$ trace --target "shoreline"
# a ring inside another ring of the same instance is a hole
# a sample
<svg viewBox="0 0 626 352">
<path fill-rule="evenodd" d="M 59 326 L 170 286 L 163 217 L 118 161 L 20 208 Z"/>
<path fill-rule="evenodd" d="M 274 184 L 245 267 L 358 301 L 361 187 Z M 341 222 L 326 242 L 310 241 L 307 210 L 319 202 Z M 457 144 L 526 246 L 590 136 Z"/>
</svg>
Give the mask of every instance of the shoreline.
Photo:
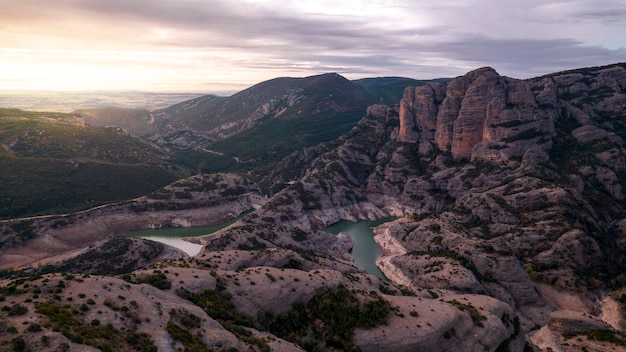
<svg viewBox="0 0 626 352">
<path fill-rule="evenodd" d="M 388 223 L 385 223 L 373 229 L 375 235 L 374 240 L 381 252 L 380 256 L 376 261 L 376 265 L 391 282 L 412 289 L 414 289 L 412 281 L 392 262 L 394 258 L 407 254 L 406 248 L 399 243 L 390 233 Z"/>
</svg>

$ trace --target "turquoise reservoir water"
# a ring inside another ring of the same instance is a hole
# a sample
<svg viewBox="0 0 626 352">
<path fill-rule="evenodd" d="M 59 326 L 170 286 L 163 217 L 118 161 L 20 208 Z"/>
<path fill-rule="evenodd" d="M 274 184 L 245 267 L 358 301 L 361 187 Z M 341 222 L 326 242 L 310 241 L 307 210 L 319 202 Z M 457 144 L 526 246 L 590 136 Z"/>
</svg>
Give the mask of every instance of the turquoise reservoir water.
<svg viewBox="0 0 626 352">
<path fill-rule="evenodd" d="M 359 221 L 355 222 L 347 221 L 341 221 L 330 226 L 325 229 L 328 232 L 336 235 L 342 232 L 347 232 L 353 240 L 354 244 L 352 251 L 352 256 L 355 262 L 369 273 L 377 277 L 384 279 L 385 277 L 375 263 L 381 254 L 380 250 L 374 239 L 374 235 L 372 228 L 394 219 L 383 219 L 375 221 Z"/>
<path fill-rule="evenodd" d="M 371 274 L 384 279 L 384 275 L 376 265 L 375 262 L 380 256 L 380 249 L 373 239 L 374 235 L 372 228 L 389 221 L 394 220 L 389 218 L 375 221 L 359 221 L 355 222 L 347 221 L 341 221 L 330 226 L 325 229 L 328 232 L 336 235 L 342 232 L 347 232 L 351 237 L 354 244 L 351 255 L 354 259 L 355 263 Z M 198 254 L 204 246 L 182 240 L 183 237 L 191 237 L 209 234 L 215 232 L 232 224 L 250 212 L 247 212 L 234 219 L 218 225 L 206 227 L 174 228 L 150 229 L 136 231 L 126 234 L 126 236 L 137 237 L 163 243 L 181 249 L 191 256 Z"/>
<path fill-rule="evenodd" d="M 184 251 L 190 256 L 194 256 L 199 253 L 203 246 L 183 240 L 182 237 L 194 237 L 213 233 L 232 224 L 250 212 L 249 211 L 242 214 L 236 218 L 224 223 L 207 227 L 173 228 L 149 229 L 136 231 L 126 234 L 126 236 L 142 238 L 166 244 L 175 247 Z"/>
</svg>

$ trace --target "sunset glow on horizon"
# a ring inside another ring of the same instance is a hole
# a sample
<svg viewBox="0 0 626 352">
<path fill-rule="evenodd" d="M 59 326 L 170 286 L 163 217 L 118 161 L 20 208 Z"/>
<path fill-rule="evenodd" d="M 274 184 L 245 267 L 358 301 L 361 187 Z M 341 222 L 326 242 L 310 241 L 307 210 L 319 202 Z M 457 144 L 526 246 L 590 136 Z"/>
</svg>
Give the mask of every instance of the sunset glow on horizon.
<svg viewBox="0 0 626 352">
<path fill-rule="evenodd" d="M 506 3 L 494 0 L 441 1 L 435 4 L 425 1 L 263 1 L 137 0 L 133 1 L 65 0 L 46 2 L 40 0 L 0 1 L 3 10 L 0 14 L 0 90 L 118 90 L 234 92 L 261 81 L 281 76 L 299 77 L 328 72 L 336 72 L 350 79 L 380 76 L 402 76 L 423 79 L 457 76 L 480 66 L 492 66 L 502 74 L 520 79 L 566 69 L 625 61 L 626 3 L 607 0 L 601 4 L 578 1 L 533 1 L 521 3 Z"/>
</svg>

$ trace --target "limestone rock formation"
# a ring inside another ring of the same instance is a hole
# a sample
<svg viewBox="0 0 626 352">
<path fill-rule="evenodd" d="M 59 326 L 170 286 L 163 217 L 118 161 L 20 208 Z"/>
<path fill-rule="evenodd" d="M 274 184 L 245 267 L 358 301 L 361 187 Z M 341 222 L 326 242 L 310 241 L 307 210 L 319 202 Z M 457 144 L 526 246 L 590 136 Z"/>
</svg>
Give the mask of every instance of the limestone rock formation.
<svg viewBox="0 0 626 352">
<path fill-rule="evenodd" d="M 544 148 L 549 147 L 550 138 L 554 132 L 554 128 L 550 123 L 550 117 L 555 115 L 554 109 L 546 110 L 549 98 L 543 97 L 536 100 L 531 91 L 531 86 L 528 82 L 502 77 L 494 70 L 488 67 L 473 71 L 464 76 L 458 77 L 448 84 L 439 83 L 407 88 L 405 95 L 400 104 L 400 126 L 398 140 L 405 142 L 433 143 L 441 151 L 450 151 L 455 158 L 468 158 L 480 160 L 505 161 L 512 157 L 519 157 L 528 149 L 527 145 L 531 143 L 542 145 L 548 143 Z"/>
<path fill-rule="evenodd" d="M 562 309 L 538 286 L 547 284 L 558 290 L 579 294 L 584 307 L 590 307 L 625 275 L 622 269 L 624 235 L 624 188 L 626 184 L 626 165 L 624 100 L 626 67 L 622 64 L 553 75 L 523 81 L 500 76 L 491 68 L 480 69 L 446 83 L 407 88 L 399 106 L 373 107 L 351 133 L 313 153 L 307 170 L 300 179 L 270 200 L 258 213 L 259 218 L 281 220 L 303 228 L 319 228 L 342 219 L 367 219 L 394 216 L 400 218 L 378 231 L 377 239 L 384 252 L 378 265 L 392 281 L 412 289 L 425 288 L 484 294 L 516 307 L 522 332 L 528 332 L 548 324 L 550 312 Z M 598 310 L 584 308 L 586 314 Z"/>
<path fill-rule="evenodd" d="M 548 325 L 551 329 L 560 333 L 573 335 L 585 333 L 595 330 L 612 330 L 611 326 L 605 322 L 601 321 L 583 313 L 574 311 L 563 310 L 561 311 L 556 311 L 550 314 Z"/>
</svg>

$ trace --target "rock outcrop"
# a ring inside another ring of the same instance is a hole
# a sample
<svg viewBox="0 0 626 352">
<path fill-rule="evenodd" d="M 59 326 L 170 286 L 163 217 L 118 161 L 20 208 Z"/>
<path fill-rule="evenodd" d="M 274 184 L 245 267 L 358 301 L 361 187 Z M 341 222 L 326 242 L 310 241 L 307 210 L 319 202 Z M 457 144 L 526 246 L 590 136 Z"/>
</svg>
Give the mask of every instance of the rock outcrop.
<svg viewBox="0 0 626 352">
<path fill-rule="evenodd" d="M 400 125 L 398 140 L 403 142 L 426 143 L 432 144 L 442 151 L 448 151 L 456 158 L 502 162 L 514 157 L 520 157 L 529 149 L 528 145 L 539 145 L 544 149 L 549 148 L 550 139 L 554 132 L 553 120 L 556 115 L 554 103 L 549 110 L 546 102 L 553 100 L 549 92 L 537 99 L 531 91 L 531 83 L 500 76 L 492 68 L 482 68 L 455 79 L 449 83 L 433 83 L 417 87 L 408 87 L 400 104 Z M 433 148 L 420 148 L 431 152 Z"/>
<path fill-rule="evenodd" d="M 522 331 L 527 332 L 548 324 L 550 312 L 562 309 L 537 286 L 547 284 L 558 290 L 579 294 L 586 308 L 592 305 L 625 274 L 621 268 L 624 214 L 626 116 L 624 112 L 626 68 L 622 64 L 522 81 L 500 76 L 491 68 L 479 69 L 449 82 L 407 88 L 399 106 L 375 106 L 348 135 L 311 153 L 310 166 L 300 179 L 274 197 L 258 213 L 257 221 L 264 218 L 280 220 L 305 229 L 322 227 L 339 220 L 367 219 L 393 216 L 401 218 L 386 225 L 379 240 L 384 254 L 379 260 L 380 268 L 396 283 L 414 289 L 425 288 L 484 294 L 516 307 Z"/>
</svg>

